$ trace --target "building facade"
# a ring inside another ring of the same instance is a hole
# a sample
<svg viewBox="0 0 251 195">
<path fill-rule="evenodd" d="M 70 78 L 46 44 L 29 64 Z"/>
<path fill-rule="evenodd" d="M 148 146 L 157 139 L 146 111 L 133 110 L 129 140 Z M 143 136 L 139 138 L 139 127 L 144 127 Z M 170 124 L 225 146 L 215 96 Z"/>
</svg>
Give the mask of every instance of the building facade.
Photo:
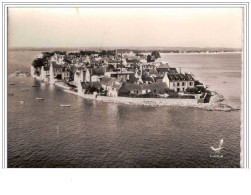
<svg viewBox="0 0 251 195">
<path fill-rule="evenodd" d="M 193 78 L 190 74 L 184 73 L 186 74 L 179 73 L 169 74 L 166 72 L 162 81 L 166 83 L 169 89 L 173 89 L 176 92 L 185 92 L 187 88 L 193 88 L 195 82 Z"/>
</svg>

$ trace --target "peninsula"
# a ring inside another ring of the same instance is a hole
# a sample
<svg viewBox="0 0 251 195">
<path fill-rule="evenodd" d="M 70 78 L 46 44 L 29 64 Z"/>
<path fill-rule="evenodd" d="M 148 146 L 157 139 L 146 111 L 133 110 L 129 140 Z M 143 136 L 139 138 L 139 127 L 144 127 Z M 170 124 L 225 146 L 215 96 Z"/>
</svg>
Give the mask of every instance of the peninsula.
<svg viewBox="0 0 251 195">
<path fill-rule="evenodd" d="M 205 85 L 196 79 L 195 75 L 189 72 L 182 72 L 181 68 L 175 68 L 170 66 L 168 62 L 162 61 L 158 51 L 153 51 L 147 55 L 137 52 L 126 52 L 120 53 L 115 50 L 103 50 L 101 51 L 83 51 L 67 52 L 63 51 L 43 52 L 35 59 L 31 65 L 31 76 L 34 78 L 44 82 L 48 82 L 64 88 L 68 92 L 89 99 L 95 99 L 108 102 L 145 105 L 152 105 L 156 106 L 163 105 L 172 105 L 197 107 L 211 109 L 212 105 L 209 106 L 205 104 L 210 102 L 213 98 L 213 103 L 221 101 L 219 94 L 210 92 Z"/>
</svg>

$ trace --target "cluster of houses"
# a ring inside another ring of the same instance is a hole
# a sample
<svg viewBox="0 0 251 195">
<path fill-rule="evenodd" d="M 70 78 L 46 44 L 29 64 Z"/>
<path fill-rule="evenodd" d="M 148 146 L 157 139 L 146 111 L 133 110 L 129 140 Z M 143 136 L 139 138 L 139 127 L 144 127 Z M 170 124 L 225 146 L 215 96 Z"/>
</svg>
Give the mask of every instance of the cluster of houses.
<svg viewBox="0 0 251 195">
<path fill-rule="evenodd" d="M 92 93 L 95 91 L 103 95 L 114 97 L 122 96 L 127 97 L 135 97 L 139 96 L 143 97 L 148 94 L 154 95 L 161 94 L 165 94 L 168 90 L 171 91 L 181 93 L 186 92 L 188 88 L 194 88 L 196 84 L 194 76 L 192 74 L 179 71 L 175 68 L 170 67 L 167 62 L 161 62 L 159 59 L 152 62 L 146 62 L 146 56 L 142 55 L 137 55 L 130 53 L 115 53 L 115 55 L 107 55 L 101 56 L 97 53 L 86 55 L 87 54 L 82 55 L 78 52 L 71 52 L 66 54 L 54 53 L 48 60 L 48 66 L 43 66 L 38 70 L 31 66 L 31 75 L 40 77 L 40 79 L 54 84 L 57 81 L 64 81 L 71 86 L 75 86 L 79 93 Z M 36 76 L 35 72 L 40 72 Z"/>
</svg>

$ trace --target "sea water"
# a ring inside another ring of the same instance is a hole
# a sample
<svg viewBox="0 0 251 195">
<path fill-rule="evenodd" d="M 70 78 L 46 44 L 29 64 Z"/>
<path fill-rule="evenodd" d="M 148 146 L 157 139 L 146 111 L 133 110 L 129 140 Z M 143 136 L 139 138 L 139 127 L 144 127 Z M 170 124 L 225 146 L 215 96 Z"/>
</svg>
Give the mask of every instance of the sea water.
<svg viewBox="0 0 251 195">
<path fill-rule="evenodd" d="M 240 167 L 240 140 L 241 110 L 228 112 L 220 111 L 209 111 L 196 108 L 177 107 L 173 106 L 161 107 L 136 106 L 102 102 L 84 99 L 74 95 L 66 93 L 61 89 L 53 85 L 39 82 L 30 77 L 13 77 L 8 76 L 8 83 L 15 83 L 15 85 L 8 85 L 8 93 L 13 93 L 13 96 L 8 95 L 7 138 L 7 145 L 8 167 Z M 216 90 L 227 98 L 224 102 L 234 107 L 241 108 L 241 54 L 235 53 L 228 54 L 161 54 L 163 60 L 168 61 L 170 66 L 177 67 L 182 67 L 181 71 L 193 72 L 203 83 L 208 85 L 210 89 Z M 16 71 L 29 71 L 31 62 L 40 52 L 36 51 L 8 51 L 8 75 Z M 223 148 L 218 155 L 209 147 L 218 147 L 220 139 L 224 139 Z M 70 104 L 72 107 L 60 107 L 60 104 Z M 45 100 L 36 100 L 37 96 Z M 32 87 L 35 83 L 39 87 Z M 25 101 L 21 105 L 20 101 Z"/>
</svg>

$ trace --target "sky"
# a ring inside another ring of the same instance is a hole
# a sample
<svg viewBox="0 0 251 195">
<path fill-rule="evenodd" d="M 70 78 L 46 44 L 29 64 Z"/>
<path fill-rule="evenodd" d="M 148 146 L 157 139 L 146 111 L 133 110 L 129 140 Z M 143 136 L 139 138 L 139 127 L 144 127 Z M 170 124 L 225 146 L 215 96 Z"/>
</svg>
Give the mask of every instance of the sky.
<svg viewBox="0 0 251 195">
<path fill-rule="evenodd" d="M 141 8 L 8 8 L 8 43 L 9 47 L 222 47 L 241 48 L 242 44 L 242 8 Z"/>
</svg>

